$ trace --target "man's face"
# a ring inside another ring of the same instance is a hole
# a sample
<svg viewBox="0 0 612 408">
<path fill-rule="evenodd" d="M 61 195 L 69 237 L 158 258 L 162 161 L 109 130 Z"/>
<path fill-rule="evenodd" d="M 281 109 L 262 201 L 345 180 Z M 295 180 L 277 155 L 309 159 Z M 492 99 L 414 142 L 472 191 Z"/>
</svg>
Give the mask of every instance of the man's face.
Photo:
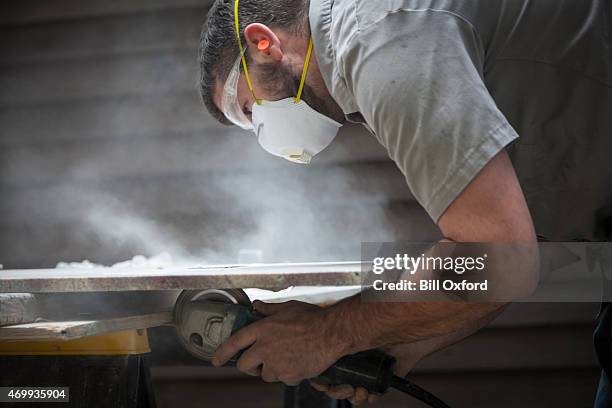
<svg viewBox="0 0 612 408">
<path fill-rule="evenodd" d="M 300 38 L 282 31 L 274 33 L 268 28 L 259 24 L 253 24 L 244 31 L 249 45 L 248 51 L 247 67 L 254 94 L 258 99 L 266 101 L 276 101 L 297 95 L 307 50 L 308 38 Z M 302 93 L 302 99 L 311 107 L 317 111 L 339 122 L 343 121 L 344 115 L 327 90 L 318 68 L 316 57 L 313 53 L 308 69 L 308 75 Z M 252 108 L 255 101 L 249 88 L 244 70 L 240 63 L 240 73 L 237 86 L 237 99 L 240 107 L 248 120 L 252 122 Z M 214 102 L 218 109 L 222 111 L 222 99 L 225 85 L 224 81 L 217 81 L 215 87 Z M 257 41 L 263 38 L 268 39 L 272 44 L 268 52 L 263 52 L 257 48 Z"/>
<path fill-rule="evenodd" d="M 292 67 L 288 67 L 286 62 L 275 63 L 271 62 L 259 63 L 251 62 L 248 67 L 250 79 L 256 97 L 265 101 L 276 101 L 297 95 L 301 75 L 292 71 Z M 336 105 L 330 95 L 319 95 L 307 81 L 302 92 L 302 99 L 315 110 L 331 118 L 341 121 L 338 112 L 339 108 L 330 105 Z M 252 122 L 252 107 L 255 101 L 249 88 L 244 70 L 241 69 L 237 87 L 237 98 L 243 113 Z M 217 81 L 214 100 L 217 107 L 222 111 L 221 101 L 224 85 L 223 81 Z M 301 66 L 305 63 L 302 59 Z"/>
<path fill-rule="evenodd" d="M 252 107 L 255 102 L 253 95 L 254 93 L 259 99 L 267 101 L 276 101 L 291 96 L 291 91 L 290 86 L 287 82 L 292 79 L 283 67 L 281 63 L 277 64 L 269 63 L 258 63 L 250 62 L 248 66 L 249 74 L 253 88 L 253 92 L 250 91 L 242 64 L 240 64 L 240 73 L 237 86 L 237 97 L 240 108 L 248 119 L 252 122 Z M 225 83 L 222 81 L 217 81 L 215 89 L 214 101 L 218 108 L 223 111 L 221 100 L 224 90 Z"/>
</svg>

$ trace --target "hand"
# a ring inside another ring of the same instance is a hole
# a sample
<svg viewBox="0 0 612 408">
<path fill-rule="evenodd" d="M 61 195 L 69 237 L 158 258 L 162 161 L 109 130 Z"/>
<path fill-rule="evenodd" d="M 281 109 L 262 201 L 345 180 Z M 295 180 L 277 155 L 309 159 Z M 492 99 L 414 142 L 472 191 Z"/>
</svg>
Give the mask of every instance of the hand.
<svg viewBox="0 0 612 408">
<path fill-rule="evenodd" d="M 377 402 L 380 396 L 373 394 L 369 394 L 367 390 L 360 387 L 354 388 L 353 386 L 345 384 L 343 385 L 331 385 L 322 383 L 317 380 L 309 380 L 312 387 L 317 390 L 326 394 L 331 398 L 339 400 L 348 399 L 352 405 L 359 405 L 364 402 L 373 403 Z"/>
<path fill-rule="evenodd" d="M 343 356 L 344 345 L 341 340 L 342 333 L 334 333 L 333 324 L 327 317 L 325 310 L 310 304 L 294 301 L 277 304 L 267 304 L 256 300 L 253 307 L 266 317 L 241 329 L 227 340 L 215 353 L 212 363 L 216 366 L 222 365 L 241 350 L 245 350 L 237 363 L 237 369 L 251 375 L 260 375 L 265 382 L 282 382 L 288 385 L 296 385 L 303 380 L 316 377 Z"/>
<path fill-rule="evenodd" d="M 425 342 L 415 342 L 417 343 L 404 344 L 388 347 L 383 350 L 396 358 L 395 374 L 401 377 L 405 377 L 421 358 L 428 354 L 429 349 Z M 375 394 L 370 394 L 366 389 L 359 387 L 355 388 L 350 385 L 331 385 L 323 383 L 317 380 L 310 380 L 310 384 L 317 390 L 325 393 L 330 397 L 336 399 L 348 399 L 352 405 L 358 406 L 365 402 L 367 402 L 371 404 L 377 402 L 380 396 Z"/>
</svg>

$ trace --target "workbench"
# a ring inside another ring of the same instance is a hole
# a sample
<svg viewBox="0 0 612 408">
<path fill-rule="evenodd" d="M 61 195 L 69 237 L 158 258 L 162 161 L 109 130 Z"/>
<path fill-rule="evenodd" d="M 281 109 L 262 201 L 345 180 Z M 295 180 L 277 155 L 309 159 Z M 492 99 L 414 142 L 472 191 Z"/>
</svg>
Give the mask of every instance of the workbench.
<svg viewBox="0 0 612 408">
<path fill-rule="evenodd" d="M 5 377 L 0 386 L 20 385 L 9 381 L 40 380 L 39 384 L 49 383 L 50 378 L 71 385 L 73 398 L 70 407 L 90 406 L 92 401 L 83 401 L 83 395 L 93 396 L 98 402 L 108 398 L 130 408 L 154 407 L 155 403 L 151 389 L 147 359 L 149 348 L 146 329 L 164 325 L 171 326 L 173 302 L 181 289 L 206 289 L 253 288 L 275 291 L 294 286 L 303 287 L 328 287 L 325 296 L 308 296 L 309 301 L 325 303 L 326 299 L 349 296 L 359 291 L 364 264 L 360 262 L 328 263 L 230 265 L 156 269 L 78 268 L 0 271 L 0 294 L 28 293 L 44 305 L 38 311 L 18 314 L 27 320 L 0 327 L 0 364 L 15 375 Z M 319 394 L 308 387 L 287 387 L 284 405 L 293 407 L 324 406 L 332 407 L 345 406 Z M 114 384 L 113 393 L 100 394 L 97 390 L 100 385 L 81 381 L 89 376 Z M 263 298 L 268 301 L 288 300 L 281 295 Z M 53 378 L 43 367 L 53 365 Z M 96 301 L 88 305 L 87 296 L 95 296 Z M 129 307 L 124 307 L 121 302 L 129 299 Z M 72 299 L 66 302 L 70 307 L 61 306 L 65 299 Z M 125 393 L 128 388 L 137 391 Z"/>
</svg>

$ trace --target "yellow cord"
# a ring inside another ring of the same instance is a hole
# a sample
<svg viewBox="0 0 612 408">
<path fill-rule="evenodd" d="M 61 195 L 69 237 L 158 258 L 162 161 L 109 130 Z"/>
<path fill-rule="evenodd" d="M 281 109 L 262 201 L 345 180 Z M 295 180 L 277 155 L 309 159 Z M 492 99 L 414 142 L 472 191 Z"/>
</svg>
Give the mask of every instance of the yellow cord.
<svg viewBox="0 0 612 408">
<path fill-rule="evenodd" d="M 244 51 L 240 36 L 240 30 L 238 13 L 239 7 L 239 0 L 235 0 L 235 11 L 234 9 L 237 41 L 241 55 L 243 67 L 245 74 L 248 86 L 256 103 L 260 105 L 262 101 L 255 96 L 253 88 L 248 71 L 245 57 L 244 56 Z"/>
<path fill-rule="evenodd" d="M 309 41 L 308 51 L 306 56 L 302 74 L 301 77 L 300 83 L 297 95 L 294 99 L 294 102 L 297 103 L 300 101 L 306 78 L 313 47 L 312 36 Z"/>
</svg>

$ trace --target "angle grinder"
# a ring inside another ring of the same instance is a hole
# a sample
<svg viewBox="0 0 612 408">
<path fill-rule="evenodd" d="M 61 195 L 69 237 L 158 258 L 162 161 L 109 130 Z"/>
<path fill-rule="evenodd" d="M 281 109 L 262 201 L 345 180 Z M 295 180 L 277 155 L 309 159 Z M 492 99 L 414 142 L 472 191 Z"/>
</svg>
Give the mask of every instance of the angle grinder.
<svg viewBox="0 0 612 408">
<path fill-rule="evenodd" d="M 209 363 L 218 347 L 233 334 L 242 328 L 265 317 L 253 310 L 250 299 L 242 289 L 209 289 L 205 290 L 185 290 L 178 296 L 174 310 L 174 321 L 180 342 L 187 351 L 195 357 Z M 327 370 L 317 377 L 317 381 L 333 385 L 349 384 L 355 387 L 361 387 L 374 394 L 382 394 L 390 388 L 394 388 L 408 394 L 434 408 L 448 408 L 450 407 L 432 394 L 411 382 L 394 375 L 393 370 L 395 359 L 379 350 L 371 350 L 343 357 Z M 227 365 L 235 365 L 241 354 L 241 351 L 229 361 Z"/>
</svg>

